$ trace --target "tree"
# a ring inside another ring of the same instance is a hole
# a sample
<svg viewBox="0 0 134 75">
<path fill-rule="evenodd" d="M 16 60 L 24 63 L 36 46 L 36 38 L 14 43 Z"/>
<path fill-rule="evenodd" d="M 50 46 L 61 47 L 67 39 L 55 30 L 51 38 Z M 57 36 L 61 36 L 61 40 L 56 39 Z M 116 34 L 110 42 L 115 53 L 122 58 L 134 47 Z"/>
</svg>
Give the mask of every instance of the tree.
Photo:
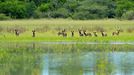
<svg viewBox="0 0 134 75">
<path fill-rule="evenodd" d="M 126 14 L 130 13 L 130 11 L 134 11 L 134 1 L 132 0 L 0 0 L 0 13 L 5 14 L 5 16 L 10 16 L 12 18 L 28 18 L 33 17 L 38 18 L 50 18 L 48 17 L 55 18 L 69 18 L 67 17 L 74 19 L 95 19 L 112 18 L 121 18 Z"/>
<path fill-rule="evenodd" d="M 125 13 L 130 10 L 134 10 L 134 1 L 128 0 L 117 0 L 116 3 L 117 7 L 116 8 L 116 15 L 117 17 L 121 17 L 123 14 L 124 13 Z"/>
<path fill-rule="evenodd" d="M 77 9 L 73 16 L 74 20 L 75 18 L 78 19 L 94 19 L 103 18 L 107 17 L 108 10 L 107 12 L 108 7 L 100 4 L 98 4 L 88 0 L 84 0 L 86 1 L 81 2 L 77 8 Z"/>
<path fill-rule="evenodd" d="M 18 1 L 7 1 L 5 2 L 1 2 L 0 5 L 0 13 L 5 13 L 7 15 L 12 17 L 13 18 L 26 18 L 31 16 L 32 15 L 35 8 L 35 7 L 33 2 L 29 3 L 22 2 Z"/>
<path fill-rule="evenodd" d="M 125 19 L 130 20 L 134 20 L 134 11 L 133 10 L 129 10 L 131 11 L 128 11 L 122 15 L 122 18 Z"/>
</svg>

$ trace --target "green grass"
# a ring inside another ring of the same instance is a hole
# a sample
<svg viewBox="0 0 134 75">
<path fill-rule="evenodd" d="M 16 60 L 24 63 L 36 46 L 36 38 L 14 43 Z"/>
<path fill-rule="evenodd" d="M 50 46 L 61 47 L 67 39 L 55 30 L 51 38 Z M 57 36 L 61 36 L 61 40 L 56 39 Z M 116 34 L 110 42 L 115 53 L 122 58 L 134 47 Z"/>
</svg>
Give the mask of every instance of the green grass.
<svg viewBox="0 0 134 75">
<path fill-rule="evenodd" d="M 133 42 L 134 40 L 134 23 L 133 21 L 121 20 L 123 21 L 111 19 L 105 20 L 83 20 L 85 21 L 80 20 L 76 20 L 60 19 L 39 19 L 37 20 L 14 20 L 4 21 L 0 21 L 0 42 L 6 42 L 4 41 L 11 42 L 30 42 L 35 41 L 39 42 L 46 41 L 72 41 L 89 42 L 114 42 L 112 41 L 127 42 L 125 41 L 129 42 L 129 41 Z M 101 36 L 100 32 L 96 32 L 98 33 L 98 37 L 93 37 L 95 36 L 89 37 L 80 37 L 78 34 L 77 28 L 78 30 L 79 28 L 84 29 L 85 29 L 89 32 L 98 31 L 100 29 L 106 30 L 104 31 L 107 32 L 108 36 L 109 37 L 101 37 Z M 24 32 L 18 37 L 16 37 L 14 33 L 8 32 L 8 30 L 14 30 L 14 28 L 24 29 Z M 68 36 L 69 37 L 65 38 L 61 36 L 58 36 L 57 33 L 60 29 L 64 29 L 63 28 L 67 29 Z M 112 32 L 117 30 L 117 29 L 121 29 L 124 31 L 118 36 L 112 36 Z M 34 29 L 36 29 L 37 30 L 35 39 L 32 36 L 32 32 L 30 32 Z M 70 31 L 73 30 L 75 31 L 75 36 L 73 37 L 71 37 Z M 131 29 L 131 33 L 127 31 L 130 29 Z"/>
</svg>

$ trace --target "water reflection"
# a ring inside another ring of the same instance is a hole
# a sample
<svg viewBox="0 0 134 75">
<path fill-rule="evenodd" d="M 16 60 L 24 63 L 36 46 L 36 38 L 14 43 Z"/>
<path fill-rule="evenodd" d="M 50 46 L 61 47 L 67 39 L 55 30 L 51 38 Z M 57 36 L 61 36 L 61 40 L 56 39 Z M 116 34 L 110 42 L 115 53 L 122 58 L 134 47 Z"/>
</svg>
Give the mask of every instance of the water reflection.
<svg viewBox="0 0 134 75">
<path fill-rule="evenodd" d="M 131 45 L 95 45 L 97 44 L 92 45 L 86 44 L 88 45 L 76 44 L 68 44 L 52 45 L 33 43 L 27 43 L 29 44 L 23 43 L 1 43 L 0 46 L 0 75 L 134 75 L 134 51 L 133 53 L 134 47 Z"/>
<path fill-rule="evenodd" d="M 75 55 L 71 54 L 66 54 L 62 55 L 56 54 L 52 55 L 54 54 L 49 54 L 45 57 L 50 57 L 43 60 L 45 61 L 47 60 L 46 64 L 50 66 L 47 66 L 47 69 L 44 65 L 44 70 L 43 75 L 133 75 L 134 73 L 134 55 L 133 57 L 134 52 L 126 52 L 128 53 L 122 52 L 115 52 L 111 53 L 95 52 L 88 52 L 90 53 L 79 54 Z"/>
</svg>

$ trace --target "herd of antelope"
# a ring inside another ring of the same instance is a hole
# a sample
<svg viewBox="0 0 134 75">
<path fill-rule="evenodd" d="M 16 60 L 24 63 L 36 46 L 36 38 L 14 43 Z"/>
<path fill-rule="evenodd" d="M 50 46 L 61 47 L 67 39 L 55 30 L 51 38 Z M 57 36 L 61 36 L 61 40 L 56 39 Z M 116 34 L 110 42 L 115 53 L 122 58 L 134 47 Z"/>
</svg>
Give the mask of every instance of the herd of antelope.
<svg viewBox="0 0 134 75">
<path fill-rule="evenodd" d="M 86 30 L 78 29 L 78 32 L 79 36 L 93 36 L 97 37 L 98 36 L 98 32 L 95 31 L 91 33 L 92 32 L 87 32 Z M 64 29 L 60 31 L 56 34 L 59 36 L 67 37 L 68 35 L 66 29 Z M 112 32 L 112 36 L 118 36 L 120 34 L 121 30 L 119 29 L 114 32 Z M 106 32 L 102 31 L 100 31 L 102 37 L 104 37 L 108 36 Z M 14 31 L 16 36 L 19 36 L 20 33 L 18 29 L 15 29 Z M 32 30 L 32 37 L 35 37 L 36 33 L 36 30 Z M 71 37 L 74 37 L 75 33 L 75 31 L 70 31 L 71 33 Z"/>
<path fill-rule="evenodd" d="M 79 36 L 93 36 L 97 37 L 98 36 L 98 32 L 95 32 L 97 31 L 90 33 L 92 32 L 87 32 L 86 30 L 78 29 L 78 32 Z M 58 36 L 60 36 L 60 35 L 64 37 L 67 37 L 67 33 L 65 29 L 62 30 L 58 32 Z M 112 36 L 118 36 L 120 34 L 121 30 L 119 29 L 114 32 L 112 32 Z M 100 31 L 102 37 L 104 37 L 108 36 L 106 32 L 102 31 Z M 74 31 L 71 31 L 71 35 L 73 38 L 74 34 Z"/>
</svg>

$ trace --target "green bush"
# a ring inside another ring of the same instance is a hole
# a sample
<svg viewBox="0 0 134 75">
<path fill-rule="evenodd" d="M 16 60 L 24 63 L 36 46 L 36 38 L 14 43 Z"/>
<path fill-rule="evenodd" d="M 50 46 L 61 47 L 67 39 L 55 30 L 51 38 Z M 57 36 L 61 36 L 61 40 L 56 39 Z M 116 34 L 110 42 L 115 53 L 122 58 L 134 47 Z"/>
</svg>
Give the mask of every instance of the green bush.
<svg viewBox="0 0 134 75">
<path fill-rule="evenodd" d="M 84 19 L 82 20 L 89 19 L 96 19 L 113 18 L 119 18 L 129 19 L 129 20 L 133 19 L 133 11 L 131 10 L 134 10 L 134 1 L 132 0 L 0 0 L 0 13 L 2 13 L 6 15 L 7 16 L 9 16 L 14 19 L 18 19 L 33 18 L 65 18 L 80 19 Z"/>
<path fill-rule="evenodd" d="M 0 14 L 0 20 L 7 20 L 12 19 L 10 17 L 5 15 L 6 14 Z"/>
<path fill-rule="evenodd" d="M 61 8 L 57 9 L 57 10 L 53 12 L 52 17 L 57 18 L 67 18 L 69 15 L 69 13 L 67 9 L 65 8 Z"/>
<path fill-rule="evenodd" d="M 104 18 L 104 17 L 103 13 L 102 15 L 94 14 L 88 11 L 82 11 L 84 12 L 79 11 L 81 12 L 77 12 L 72 15 L 72 18 L 75 19 L 85 20 L 88 19 L 97 19 Z"/>
<path fill-rule="evenodd" d="M 79 19 L 84 20 L 90 17 L 89 14 L 89 12 L 85 12 L 87 11 L 83 12 L 77 12 L 72 15 L 72 18 L 75 19 Z"/>
<path fill-rule="evenodd" d="M 38 18 L 47 18 L 45 17 L 50 18 L 53 16 L 53 12 L 48 12 L 50 11 L 46 12 L 42 12 L 38 10 L 37 9 L 34 13 L 34 16 L 33 17 L 37 19 Z"/>
<path fill-rule="evenodd" d="M 132 10 L 130 11 L 128 11 L 122 15 L 122 19 L 133 20 L 134 20 L 134 11 Z"/>
<path fill-rule="evenodd" d="M 48 10 L 49 10 L 50 6 L 50 4 L 49 3 L 45 4 L 46 3 L 42 4 L 36 9 L 42 12 L 44 12 Z"/>
<path fill-rule="evenodd" d="M 3 13 L 9 16 L 11 16 L 11 18 L 16 18 L 14 19 L 18 18 L 16 19 L 21 18 L 27 18 L 32 16 L 33 14 L 33 12 L 35 9 L 34 3 L 30 2 L 32 3 L 27 3 L 19 1 L 8 1 L 4 2 L 0 2 L 0 13 Z"/>
<path fill-rule="evenodd" d="M 32 17 L 37 18 L 41 18 L 42 12 L 38 11 L 40 10 L 35 10 L 34 12 L 34 16 Z"/>
</svg>

